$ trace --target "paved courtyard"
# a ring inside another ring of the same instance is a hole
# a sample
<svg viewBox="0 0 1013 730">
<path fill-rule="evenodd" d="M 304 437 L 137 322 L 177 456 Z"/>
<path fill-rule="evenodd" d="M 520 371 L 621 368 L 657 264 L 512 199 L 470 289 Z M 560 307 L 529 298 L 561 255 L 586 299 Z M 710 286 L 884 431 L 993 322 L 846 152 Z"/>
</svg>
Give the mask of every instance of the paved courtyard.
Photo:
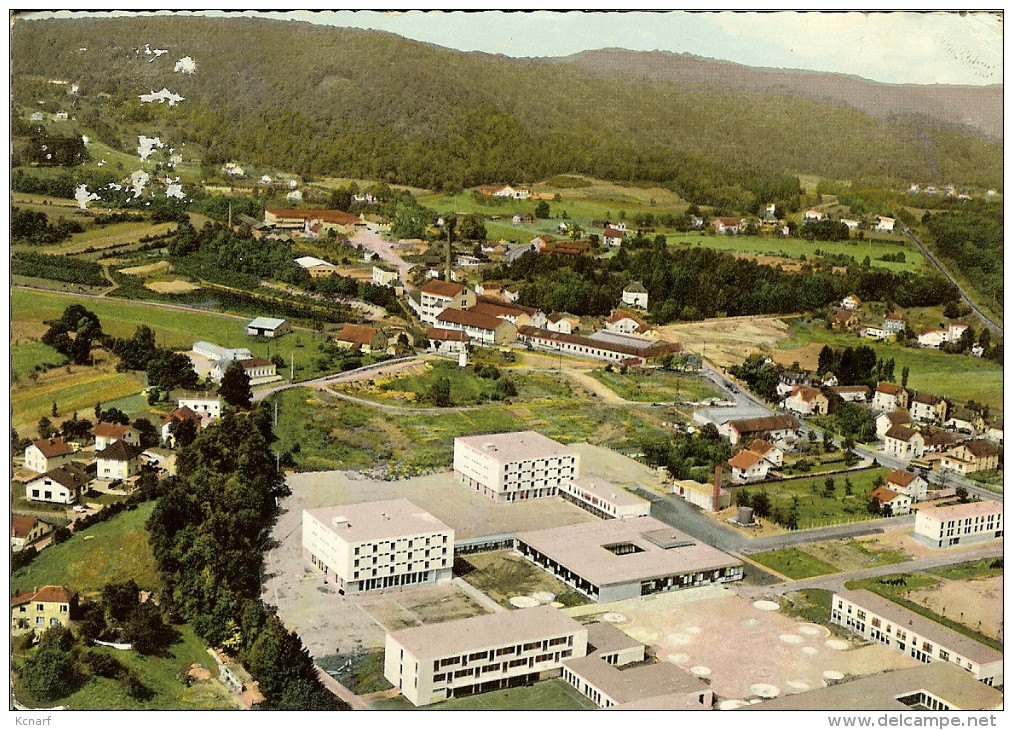
<svg viewBox="0 0 1013 730">
<path fill-rule="evenodd" d="M 602 605 L 566 609 L 574 617 L 601 615 L 635 639 L 653 647 L 660 661 L 669 661 L 698 676 L 709 679 L 711 687 L 720 700 L 739 700 L 797 692 L 824 686 L 838 677 L 859 676 L 918 664 L 913 660 L 898 652 L 876 645 L 857 646 L 854 642 L 835 637 L 823 626 L 802 622 L 775 610 L 767 610 L 723 587 L 709 586 Z M 759 603 L 769 609 L 775 605 Z"/>
</svg>

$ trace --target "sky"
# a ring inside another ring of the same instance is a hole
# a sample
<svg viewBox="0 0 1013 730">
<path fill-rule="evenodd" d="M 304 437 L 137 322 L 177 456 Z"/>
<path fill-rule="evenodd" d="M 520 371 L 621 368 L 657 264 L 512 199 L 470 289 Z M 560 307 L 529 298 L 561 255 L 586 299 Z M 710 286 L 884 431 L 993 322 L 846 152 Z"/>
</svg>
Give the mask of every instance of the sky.
<svg viewBox="0 0 1013 730">
<path fill-rule="evenodd" d="M 591 49 L 612 48 L 682 52 L 754 66 L 813 70 L 851 74 L 883 83 L 985 85 L 1002 83 L 1003 33 L 1001 14 L 908 11 L 883 13 L 777 12 L 649 12 L 565 11 L 505 12 L 401 11 L 394 12 L 348 11 L 295 11 L 255 13 L 265 17 L 304 21 L 328 25 L 376 29 L 450 48 L 501 54 L 517 57 L 564 56 Z"/>
</svg>

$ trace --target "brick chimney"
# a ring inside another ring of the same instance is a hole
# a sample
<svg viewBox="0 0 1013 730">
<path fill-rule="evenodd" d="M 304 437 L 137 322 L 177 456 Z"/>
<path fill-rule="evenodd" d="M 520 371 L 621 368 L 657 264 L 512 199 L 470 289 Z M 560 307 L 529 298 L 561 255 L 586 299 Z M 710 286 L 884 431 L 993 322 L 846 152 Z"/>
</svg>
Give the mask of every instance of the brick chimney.
<svg viewBox="0 0 1013 730">
<path fill-rule="evenodd" d="M 720 509 L 721 487 L 722 479 L 722 468 L 719 463 L 714 466 L 714 473 L 712 499 L 712 512 L 718 512 Z"/>
</svg>

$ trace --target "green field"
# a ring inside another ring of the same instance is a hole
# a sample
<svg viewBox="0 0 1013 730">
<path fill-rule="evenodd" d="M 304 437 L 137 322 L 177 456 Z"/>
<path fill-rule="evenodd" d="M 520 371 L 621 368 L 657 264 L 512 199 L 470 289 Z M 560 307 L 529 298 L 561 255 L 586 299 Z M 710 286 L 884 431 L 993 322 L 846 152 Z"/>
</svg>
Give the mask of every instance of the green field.
<svg viewBox="0 0 1013 730">
<path fill-rule="evenodd" d="M 22 590 L 45 585 L 64 585 L 68 590 L 89 594 L 97 593 L 105 584 L 133 579 L 143 589 L 152 590 L 157 587 L 157 575 L 144 524 L 154 508 L 154 502 L 146 502 L 134 510 L 127 511 L 74 535 L 66 542 L 45 548 L 32 563 L 14 574 L 11 579 L 11 587 Z"/>
<path fill-rule="evenodd" d="M 77 691 L 60 701 L 67 709 L 101 711 L 150 709 L 155 710 L 220 710 L 239 709 L 237 702 L 216 679 L 193 683 L 189 688 L 181 678 L 195 662 L 207 669 L 213 678 L 217 678 L 217 666 L 203 644 L 190 627 L 185 625 L 178 628 L 182 640 L 169 648 L 167 657 L 145 656 L 133 651 L 119 651 L 104 647 L 90 647 L 88 653 L 100 653 L 112 656 L 129 668 L 144 685 L 155 693 L 150 701 L 140 702 L 130 697 L 123 686 L 115 680 L 97 676 L 90 677 Z"/>
<path fill-rule="evenodd" d="M 862 262 L 865 256 L 869 256 L 872 265 L 894 271 L 916 271 L 921 268 L 924 260 L 919 250 L 899 240 L 897 244 L 853 240 L 845 242 L 812 241 L 796 238 L 786 239 L 775 237 L 740 235 L 711 235 L 692 232 L 667 235 L 669 246 L 679 247 L 696 246 L 743 254 L 797 259 L 803 256 L 813 258 L 818 248 L 824 255 L 838 255 L 853 256 L 858 263 Z M 906 262 L 900 263 L 877 260 L 885 254 L 895 254 L 901 251 L 905 253 Z"/>
<path fill-rule="evenodd" d="M 93 369 L 78 367 L 69 375 L 61 372 L 51 380 L 47 379 L 34 384 L 24 380 L 11 392 L 12 424 L 19 429 L 35 423 L 43 416 L 50 416 L 53 401 L 57 402 L 61 415 L 69 415 L 76 410 L 83 417 L 92 410 L 96 402 L 104 403 L 140 392 L 146 384 L 142 373 L 117 373 L 107 369 Z"/>
<path fill-rule="evenodd" d="M 1003 562 L 1001 558 L 997 559 L 991 558 L 972 562 L 946 566 L 928 570 L 932 575 L 936 575 L 948 580 L 965 580 L 1003 574 Z M 998 561 L 998 565 L 992 565 Z"/>
<path fill-rule="evenodd" d="M 630 372 L 623 374 L 619 372 L 609 372 L 603 369 L 596 369 L 587 374 L 605 385 L 625 400 L 640 402 L 696 402 L 723 397 L 722 392 L 705 379 L 697 376 L 659 370 L 647 370 L 642 373 Z"/>
<path fill-rule="evenodd" d="M 873 489 L 873 483 L 877 476 L 887 476 L 892 470 L 883 467 L 852 472 L 846 475 L 852 482 L 854 493 L 850 496 L 845 495 L 845 475 L 835 475 L 835 491 L 833 497 L 825 497 L 823 491 L 825 477 L 772 482 L 747 487 L 751 493 L 767 492 L 773 509 L 780 509 L 787 513 L 791 509 L 793 497 L 797 497 L 799 502 L 798 528 L 803 529 L 874 519 L 866 510 L 867 496 Z"/>
<path fill-rule="evenodd" d="M 455 573 L 459 574 L 469 583 L 506 608 L 512 609 L 509 599 L 515 596 L 523 596 L 542 591 L 555 594 L 557 600 L 568 606 L 588 604 L 588 599 L 549 575 L 526 559 L 511 556 L 508 551 L 496 551 L 463 556 L 455 566 Z"/>
<path fill-rule="evenodd" d="M 420 708 L 416 708 L 400 695 L 396 697 L 378 702 L 369 709 L 386 711 L 395 710 L 476 711 L 568 711 L 597 709 L 595 704 L 561 679 L 547 679 L 531 685 L 501 690 L 448 700 Z"/>
<path fill-rule="evenodd" d="M 989 405 L 992 412 L 1001 418 L 1003 406 L 1003 367 L 993 362 L 964 355 L 951 354 L 935 350 L 904 347 L 896 344 L 877 344 L 867 340 L 861 340 L 857 336 L 802 324 L 797 320 L 790 320 L 792 338 L 777 343 L 777 349 L 788 350 L 811 343 L 828 344 L 836 348 L 870 345 L 879 359 L 895 359 L 895 373 L 899 382 L 901 372 L 905 366 L 909 368 L 910 374 L 907 387 L 962 402 L 972 400 Z"/>
<path fill-rule="evenodd" d="M 175 224 L 165 223 L 154 224 L 149 221 L 114 223 L 106 225 L 93 225 L 81 233 L 74 233 L 69 240 L 51 246 L 31 247 L 17 247 L 22 249 L 50 255 L 57 255 L 83 253 L 87 248 L 101 249 L 120 244 L 138 242 L 141 237 L 160 235 L 175 228 Z"/>
<path fill-rule="evenodd" d="M 790 579 L 797 580 L 839 572 L 835 567 L 796 548 L 786 548 L 748 555 L 751 559 L 781 574 Z"/>
<path fill-rule="evenodd" d="M 68 360 L 51 347 L 40 342 L 25 342 L 27 343 L 12 346 L 10 354 L 12 376 L 16 378 L 27 376 L 37 369 L 45 369 L 63 364 Z"/>
<path fill-rule="evenodd" d="M 885 576 L 881 578 L 870 578 L 846 582 L 845 588 L 849 590 L 865 589 L 878 594 L 906 608 L 999 651 L 1003 651 L 1002 643 L 953 620 L 940 615 L 921 605 L 906 599 L 905 596 L 908 592 L 934 585 L 938 582 L 935 578 L 920 574 L 903 573 Z M 891 580 L 903 580 L 905 585 L 890 585 Z"/>
<path fill-rule="evenodd" d="M 783 611 L 789 615 L 796 616 L 810 622 L 829 625 L 831 617 L 831 608 L 833 591 L 822 589 L 804 589 L 796 592 L 785 594 L 781 602 Z"/>
</svg>

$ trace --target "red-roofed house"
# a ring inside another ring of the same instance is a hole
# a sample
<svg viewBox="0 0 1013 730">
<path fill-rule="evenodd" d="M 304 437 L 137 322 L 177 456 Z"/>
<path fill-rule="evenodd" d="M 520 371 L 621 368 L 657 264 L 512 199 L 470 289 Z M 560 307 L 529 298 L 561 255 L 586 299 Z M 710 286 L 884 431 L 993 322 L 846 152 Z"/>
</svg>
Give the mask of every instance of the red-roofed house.
<svg viewBox="0 0 1013 730">
<path fill-rule="evenodd" d="M 883 329 L 891 334 L 895 334 L 904 331 L 905 328 L 903 316 L 896 312 L 893 312 L 886 316 L 884 320 Z"/>
<path fill-rule="evenodd" d="M 743 484 L 765 480 L 771 465 L 759 454 L 750 450 L 742 450 L 727 461 L 731 469 L 731 478 L 733 482 Z"/>
<path fill-rule="evenodd" d="M 940 458 L 940 468 L 962 474 L 968 474 L 980 471 L 993 471 L 999 469 L 999 450 L 997 446 L 984 439 L 977 439 L 965 442 L 949 450 L 945 455 Z"/>
<path fill-rule="evenodd" d="M 739 233 L 742 227 L 743 221 L 739 218 L 717 218 L 713 220 L 713 225 L 717 233 L 725 233 L 730 234 Z"/>
<path fill-rule="evenodd" d="M 877 500 L 882 510 L 886 511 L 892 516 L 897 516 L 909 514 L 912 501 L 911 497 L 905 494 L 896 492 L 883 486 L 873 490 L 870 494 L 870 499 Z"/>
<path fill-rule="evenodd" d="M 25 496 L 27 500 L 65 504 L 72 504 L 78 501 L 85 486 L 89 483 L 90 477 L 73 465 L 64 465 L 53 469 L 28 482 L 25 487 Z"/>
<path fill-rule="evenodd" d="M 925 393 L 916 392 L 911 401 L 910 411 L 912 419 L 917 422 L 940 423 L 945 422 L 947 413 L 947 402 L 941 398 Z"/>
<path fill-rule="evenodd" d="M 907 495 L 915 502 L 920 501 L 926 498 L 928 493 L 928 485 L 925 479 L 908 471 L 898 469 L 891 473 L 886 479 L 886 486 L 892 490 Z"/>
<path fill-rule="evenodd" d="M 625 234 L 623 231 L 613 228 L 604 228 L 602 235 L 602 242 L 605 247 L 616 247 L 621 246 Z"/>
<path fill-rule="evenodd" d="M 886 382 L 880 382 L 876 387 L 873 398 L 872 405 L 873 409 L 888 413 L 900 410 L 906 410 L 908 406 L 908 395 L 905 389 L 898 385 Z"/>
<path fill-rule="evenodd" d="M 919 459 L 924 455 L 925 451 L 924 439 L 919 432 L 904 426 L 894 426 L 884 434 L 884 447 L 885 453 L 896 458 L 907 459 Z"/>
<path fill-rule="evenodd" d="M 420 289 L 420 319 L 427 324 L 435 325 L 438 317 L 445 309 L 450 308 L 466 310 L 474 306 L 477 302 L 474 292 L 459 284 L 438 279 L 431 279 Z"/>
<path fill-rule="evenodd" d="M 455 356 L 466 351 L 469 340 L 468 335 L 462 330 L 428 327 L 426 333 L 429 351 L 438 354 Z"/>
<path fill-rule="evenodd" d="M 719 427 L 719 433 L 728 439 L 733 446 L 748 439 L 750 443 L 754 440 L 761 439 L 776 442 L 796 439 L 798 435 L 799 425 L 794 417 L 787 415 L 776 415 L 764 417 L 729 421 Z"/>
<path fill-rule="evenodd" d="M 344 325 L 340 331 L 334 336 L 335 342 L 338 346 L 350 349 L 354 352 L 368 354 L 374 351 L 382 351 L 386 346 L 386 342 L 377 329 L 369 326 L 348 323 Z"/>
<path fill-rule="evenodd" d="M 828 400 L 820 391 L 809 387 L 798 385 L 793 388 L 789 397 L 785 399 L 784 408 L 804 416 L 817 415 L 825 415 L 828 411 Z"/>
<path fill-rule="evenodd" d="M 625 334 L 635 334 L 647 336 L 653 336 L 657 335 L 657 331 L 641 319 L 632 313 L 621 309 L 617 309 L 604 321 L 604 328 L 609 331 Z"/>
<path fill-rule="evenodd" d="M 854 312 L 843 309 L 838 309 L 831 318 L 831 328 L 835 330 L 841 330 L 852 331 L 859 323 L 859 318 Z"/>
<path fill-rule="evenodd" d="M 41 633 L 51 627 L 69 625 L 69 605 L 70 599 L 66 589 L 61 586 L 45 586 L 45 587 L 19 594 L 11 599 L 12 614 L 11 634 L 15 636 L 32 632 Z"/>
<path fill-rule="evenodd" d="M 205 425 L 205 417 L 209 423 L 211 420 L 210 416 L 203 417 L 188 407 L 182 406 L 174 409 L 167 414 L 161 421 L 161 437 L 163 442 L 171 444 L 173 440 L 172 436 L 173 424 L 184 421 L 189 421 L 193 423 L 195 427 L 195 431 Z"/>
<path fill-rule="evenodd" d="M 856 310 L 860 308 L 861 304 L 861 300 L 855 294 L 850 294 L 843 299 L 841 303 L 841 307 L 848 310 Z"/>
<path fill-rule="evenodd" d="M 451 308 L 442 311 L 437 318 L 436 323 L 437 327 L 447 329 L 456 329 L 465 332 L 471 341 L 486 346 L 508 344 L 514 341 L 518 328 L 507 320 L 485 314 Z"/>
<path fill-rule="evenodd" d="M 755 439 L 749 446 L 749 450 L 761 456 L 773 466 L 777 467 L 781 467 L 783 463 L 783 451 L 774 444 L 762 439 Z"/>
<path fill-rule="evenodd" d="M 52 526 L 35 517 L 15 515 L 12 519 L 11 538 L 11 550 L 17 553 L 53 530 Z"/>
<path fill-rule="evenodd" d="M 898 410 L 892 412 L 880 414 L 875 421 L 877 438 L 882 439 L 887 431 L 894 426 L 910 426 L 911 420 L 906 410 Z"/>
<path fill-rule="evenodd" d="M 100 451 L 116 441 L 121 440 L 136 446 L 140 446 L 139 435 L 131 427 L 118 424 L 100 422 L 94 427 L 95 445 L 95 451 Z"/>
<path fill-rule="evenodd" d="M 61 437 L 42 439 L 35 441 L 25 449 L 24 459 L 26 468 L 40 473 L 44 473 L 52 469 L 70 462 L 75 452 L 72 446 Z"/>
</svg>

